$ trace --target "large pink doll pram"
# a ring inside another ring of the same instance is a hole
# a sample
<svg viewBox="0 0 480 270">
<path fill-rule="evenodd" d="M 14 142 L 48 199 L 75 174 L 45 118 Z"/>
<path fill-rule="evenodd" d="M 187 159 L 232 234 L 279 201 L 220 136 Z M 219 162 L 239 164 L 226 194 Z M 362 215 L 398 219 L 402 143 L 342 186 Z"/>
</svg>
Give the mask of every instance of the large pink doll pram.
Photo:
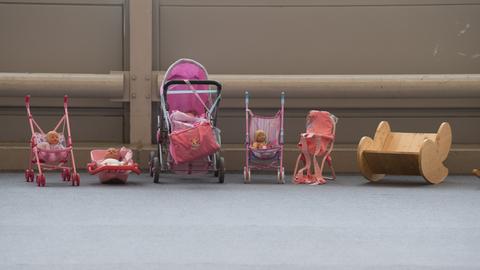
<svg viewBox="0 0 480 270">
<path fill-rule="evenodd" d="M 277 181 L 282 184 L 285 183 L 284 178 L 283 156 L 284 146 L 284 105 L 285 95 L 283 91 L 281 94 L 281 108 L 274 116 L 266 116 L 255 114 L 249 109 L 249 93 L 245 91 L 246 121 L 246 138 L 245 143 L 246 151 L 244 173 L 244 182 L 248 184 L 251 180 L 251 170 L 264 170 L 273 169 L 277 171 Z M 255 133 L 260 130 L 264 131 L 266 136 L 266 145 L 261 148 L 257 148 L 253 147 L 255 140 Z"/>
<path fill-rule="evenodd" d="M 106 183 L 114 181 L 120 181 L 126 183 L 129 175 L 132 171 L 138 175 L 141 172 L 139 168 L 138 164 L 133 161 L 133 155 L 132 150 L 124 147 L 122 147 L 119 152 L 121 165 L 109 165 L 103 163 L 105 155 L 108 150 L 106 149 L 95 149 L 90 152 L 91 158 L 91 162 L 87 166 L 89 173 L 93 175 L 98 174 L 99 179 L 102 183 Z"/>
<path fill-rule="evenodd" d="M 80 177 L 77 172 L 74 158 L 68 111 L 68 97 L 64 95 L 64 114 L 59 121 L 53 130 L 59 134 L 59 143 L 51 148 L 43 148 L 39 146 L 47 144 L 46 134 L 37 123 L 32 116 L 30 108 L 30 96 L 26 95 L 25 101 L 28 119 L 32 135 L 30 142 L 31 149 L 30 154 L 29 166 L 25 173 L 26 182 L 34 182 L 35 174 L 32 164 L 37 164 L 37 170 L 36 181 L 38 186 L 46 186 L 46 177 L 44 171 L 61 170 L 61 176 L 63 181 L 71 181 L 72 186 L 79 186 L 80 182 Z M 65 138 L 65 126 L 67 132 Z M 67 164 L 70 159 L 70 166 Z"/>
<path fill-rule="evenodd" d="M 199 63 L 190 59 L 180 59 L 171 65 L 166 72 L 160 90 L 160 110 L 157 117 L 157 151 L 152 152 L 150 158 L 150 175 L 154 177 L 154 182 L 158 184 L 160 173 L 170 171 L 183 174 L 200 174 L 212 171 L 220 183 L 224 182 L 225 169 L 224 160 L 220 155 L 220 131 L 216 126 L 217 112 L 221 98 L 221 85 L 218 81 L 208 80 L 208 71 Z"/>
</svg>

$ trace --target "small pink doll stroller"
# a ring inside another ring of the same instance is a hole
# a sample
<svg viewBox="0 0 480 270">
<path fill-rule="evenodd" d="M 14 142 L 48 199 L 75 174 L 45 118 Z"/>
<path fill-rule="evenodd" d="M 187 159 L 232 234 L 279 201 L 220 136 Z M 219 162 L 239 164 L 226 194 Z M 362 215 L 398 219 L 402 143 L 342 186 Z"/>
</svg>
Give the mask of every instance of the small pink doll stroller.
<svg viewBox="0 0 480 270">
<path fill-rule="evenodd" d="M 317 185 L 326 183 L 325 179 L 332 180 L 336 178 L 331 159 L 330 154 L 333 149 L 337 118 L 328 112 L 312 110 L 309 113 L 307 117 L 306 133 L 302 133 L 298 145 L 301 152 L 297 160 L 293 176 L 293 182 L 297 184 L 308 184 Z M 332 178 L 323 178 L 323 169 L 326 160 L 331 170 Z M 300 160 L 304 163 L 304 168 L 298 169 L 298 168 Z M 317 158 L 321 158 L 321 164 L 317 163 Z M 313 163 L 314 173 L 312 174 L 311 169 Z"/>
<path fill-rule="evenodd" d="M 80 177 L 77 172 L 74 158 L 68 111 L 68 97 L 64 95 L 64 114 L 52 131 L 45 133 L 33 118 L 30 108 L 30 96 L 26 95 L 25 101 L 28 119 L 32 135 L 30 142 L 31 149 L 30 154 L 29 166 L 25 173 L 26 182 L 34 182 L 35 174 L 32 165 L 36 164 L 38 169 L 36 177 L 37 186 L 45 186 L 46 182 L 45 171 L 56 170 L 62 170 L 61 176 L 63 181 L 71 181 L 73 186 L 79 186 L 80 182 Z M 67 136 L 65 139 L 65 126 L 67 132 Z M 70 166 L 67 165 L 70 159 Z M 51 142 L 52 136 L 54 143 Z M 57 132 L 61 127 L 61 131 Z"/>
<path fill-rule="evenodd" d="M 161 113 L 158 111 L 157 122 L 158 126 L 157 133 L 158 150 L 150 154 L 150 175 L 154 177 L 154 182 L 158 184 L 160 172 L 172 171 L 176 173 L 191 174 L 207 173 L 212 170 L 219 183 L 224 183 L 225 170 L 224 159 L 220 155 L 220 131 L 216 126 L 217 112 L 221 98 L 221 84 L 216 81 L 208 80 L 208 74 L 205 68 L 199 63 L 190 59 L 180 59 L 171 65 L 165 74 L 160 91 L 160 103 Z"/>
<path fill-rule="evenodd" d="M 249 94 L 247 90 L 245 93 L 246 119 L 246 139 L 245 143 L 246 151 L 244 173 L 244 183 L 249 183 L 251 180 L 251 169 L 257 170 L 274 169 L 277 171 L 277 182 L 283 184 L 284 182 L 283 151 L 284 149 L 284 103 L 285 95 L 283 91 L 281 94 L 281 108 L 274 116 L 265 116 L 254 114 L 249 108 Z"/>
<path fill-rule="evenodd" d="M 124 147 L 119 150 L 114 149 L 118 155 L 116 153 L 116 157 L 112 158 L 106 158 L 106 154 L 112 149 L 98 149 L 90 151 L 91 158 L 91 162 L 87 166 L 89 173 L 93 175 L 98 174 L 99 179 L 103 183 L 107 183 L 113 181 L 121 181 L 125 184 L 131 171 L 138 175 L 141 172 L 137 163 L 134 163 L 132 150 Z"/>
</svg>

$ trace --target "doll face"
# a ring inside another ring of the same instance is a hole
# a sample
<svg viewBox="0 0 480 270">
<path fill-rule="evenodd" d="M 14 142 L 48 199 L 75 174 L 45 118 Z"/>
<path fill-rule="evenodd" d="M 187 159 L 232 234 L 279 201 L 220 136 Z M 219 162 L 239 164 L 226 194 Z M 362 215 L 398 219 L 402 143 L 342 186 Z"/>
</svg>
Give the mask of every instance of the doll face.
<svg viewBox="0 0 480 270">
<path fill-rule="evenodd" d="M 57 145 L 59 142 L 60 137 L 58 133 L 54 131 L 49 131 L 46 136 L 47 142 L 52 145 Z"/>
<path fill-rule="evenodd" d="M 118 149 L 114 148 L 108 148 L 106 151 L 104 158 L 106 159 L 108 158 L 115 159 L 119 160 L 121 156 L 120 157 L 120 153 Z"/>
<path fill-rule="evenodd" d="M 262 130 L 257 130 L 255 133 L 255 141 L 258 142 L 265 142 L 266 140 L 266 133 Z"/>
</svg>

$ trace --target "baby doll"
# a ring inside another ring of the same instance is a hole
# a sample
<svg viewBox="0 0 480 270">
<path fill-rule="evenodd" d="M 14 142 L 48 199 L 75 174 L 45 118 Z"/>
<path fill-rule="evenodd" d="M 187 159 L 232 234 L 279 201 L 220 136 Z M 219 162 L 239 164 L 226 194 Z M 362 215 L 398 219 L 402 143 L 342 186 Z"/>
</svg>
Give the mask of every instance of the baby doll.
<svg viewBox="0 0 480 270">
<path fill-rule="evenodd" d="M 37 145 L 38 148 L 46 150 L 56 150 L 63 149 L 63 147 L 60 143 L 60 134 L 55 131 L 50 131 L 45 135 L 46 141 L 44 142 L 42 142 Z"/>
<path fill-rule="evenodd" d="M 108 165 L 119 166 L 124 165 L 124 162 L 120 161 L 121 157 L 120 151 L 118 149 L 114 148 L 108 148 L 105 153 L 103 161 L 101 161 L 101 165 Z"/>
<path fill-rule="evenodd" d="M 265 131 L 260 129 L 258 130 L 256 130 L 255 133 L 254 138 L 255 140 L 252 145 L 252 148 L 257 149 L 265 149 L 267 148 L 266 135 Z"/>
</svg>

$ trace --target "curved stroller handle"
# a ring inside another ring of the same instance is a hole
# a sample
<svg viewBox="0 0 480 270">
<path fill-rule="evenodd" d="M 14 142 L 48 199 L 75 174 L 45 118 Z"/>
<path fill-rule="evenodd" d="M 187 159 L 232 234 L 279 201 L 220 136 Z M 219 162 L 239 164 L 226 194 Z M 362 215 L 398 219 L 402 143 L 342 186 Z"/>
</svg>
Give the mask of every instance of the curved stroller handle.
<svg viewBox="0 0 480 270">
<path fill-rule="evenodd" d="M 30 95 L 26 95 L 25 98 L 25 103 L 28 104 L 30 103 Z"/>
<path fill-rule="evenodd" d="M 193 85 L 212 85 L 216 87 L 217 89 L 217 93 L 218 97 L 221 94 L 222 86 L 219 82 L 212 80 L 190 80 L 187 82 Z M 182 80 L 171 80 L 166 82 L 163 86 L 163 94 L 165 98 L 167 96 L 168 88 L 172 85 L 185 85 L 188 83 Z"/>
<path fill-rule="evenodd" d="M 64 95 L 64 105 L 67 105 L 68 103 L 68 95 Z"/>
<path fill-rule="evenodd" d="M 121 170 L 127 171 L 131 171 L 137 174 L 137 175 L 141 173 L 137 163 L 130 165 L 115 166 L 109 165 L 101 166 L 97 167 L 96 163 L 92 162 L 87 165 L 88 172 L 93 175 L 105 170 L 118 171 L 123 171 Z"/>
</svg>

